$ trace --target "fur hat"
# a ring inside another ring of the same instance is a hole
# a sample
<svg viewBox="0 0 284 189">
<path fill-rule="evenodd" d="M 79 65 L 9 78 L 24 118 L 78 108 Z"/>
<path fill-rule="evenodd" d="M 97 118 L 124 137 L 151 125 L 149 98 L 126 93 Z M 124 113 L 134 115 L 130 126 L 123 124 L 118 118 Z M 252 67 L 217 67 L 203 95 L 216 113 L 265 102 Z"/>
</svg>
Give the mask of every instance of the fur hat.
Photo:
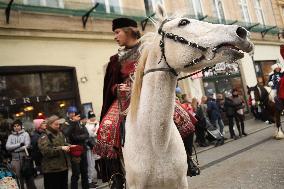
<svg viewBox="0 0 284 189">
<path fill-rule="evenodd" d="M 114 19 L 112 22 L 112 31 L 113 31 L 119 28 L 128 27 L 133 27 L 137 28 L 138 26 L 136 21 L 128 18 L 116 18 L 118 19 Z"/>
<path fill-rule="evenodd" d="M 276 63 L 277 64 L 273 64 L 271 67 L 271 68 L 273 71 L 277 68 L 280 68 L 281 69 L 280 65 Z"/>
<path fill-rule="evenodd" d="M 61 124 L 65 122 L 65 119 L 61 118 L 57 117 L 59 116 L 54 115 L 50 116 L 49 118 L 47 118 L 46 122 L 49 127 L 53 122 L 54 122 L 58 120 L 59 120 L 60 125 Z"/>
</svg>

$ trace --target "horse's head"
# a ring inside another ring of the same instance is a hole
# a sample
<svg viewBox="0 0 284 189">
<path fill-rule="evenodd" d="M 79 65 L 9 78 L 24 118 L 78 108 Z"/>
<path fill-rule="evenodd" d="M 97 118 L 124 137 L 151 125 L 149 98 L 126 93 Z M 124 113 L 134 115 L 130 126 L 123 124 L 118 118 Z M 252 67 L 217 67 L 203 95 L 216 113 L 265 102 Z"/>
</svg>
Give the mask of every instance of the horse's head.
<svg viewBox="0 0 284 189">
<path fill-rule="evenodd" d="M 159 28 L 158 32 L 161 37 L 160 41 L 161 57 L 165 60 L 169 67 L 173 68 L 177 72 L 182 71 L 189 72 L 193 72 L 220 62 L 233 62 L 244 57 L 244 52 L 251 52 L 253 49 L 253 44 L 248 39 L 249 33 L 245 28 L 235 25 L 231 25 L 213 24 L 183 17 L 167 18 L 164 8 L 160 4 L 157 7 L 156 13 L 159 19 Z"/>
<path fill-rule="evenodd" d="M 256 85 L 252 87 L 247 86 L 248 95 L 250 96 L 251 100 L 252 106 L 255 106 L 257 101 L 261 100 L 260 99 L 260 93 L 257 85 Z"/>
</svg>

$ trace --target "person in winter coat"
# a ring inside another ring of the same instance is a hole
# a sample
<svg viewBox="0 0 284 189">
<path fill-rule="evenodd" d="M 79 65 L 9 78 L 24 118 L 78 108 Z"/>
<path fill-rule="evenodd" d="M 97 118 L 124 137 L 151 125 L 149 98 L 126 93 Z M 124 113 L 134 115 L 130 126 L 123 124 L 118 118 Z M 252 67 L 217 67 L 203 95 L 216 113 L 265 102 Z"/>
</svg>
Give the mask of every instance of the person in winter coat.
<svg viewBox="0 0 284 189">
<path fill-rule="evenodd" d="M 38 146 L 42 155 L 42 168 L 44 179 L 44 189 L 68 189 L 68 157 L 67 153 L 70 149 L 70 145 L 66 142 L 66 138 L 60 130 L 60 124 L 64 123 L 65 119 L 60 119 L 57 115 L 53 115 L 47 118 L 47 127 L 46 132 L 42 134 L 38 141 Z"/>
<path fill-rule="evenodd" d="M 192 107 L 195 113 L 197 114 L 195 116 L 197 119 L 195 135 L 196 133 L 196 141 L 199 145 L 201 147 L 206 147 L 208 146 L 208 142 L 207 144 L 205 136 L 206 134 L 206 120 L 207 112 L 205 116 L 204 113 L 202 109 L 201 105 L 199 105 L 197 99 L 195 98 L 193 98 L 192 103 Z M 203 103 L 202 101 L 203 105 L 204 105 L 204 100 Z"/>
<path fill-rule="evenodd" d="M 20 183 L 21 189 L 25 189 L 24 184 L 25 182 L 26 184 L 27 189 L 36 189 L 33 176 L 28 177 L 30 178 L 25 178 L 21 173 L 21 165 L 23 165 L 23 159 L 27 157 L 26 150 L 24 150 L 30 147 L 30 137 L 28 133 L 22 128 L 22 122 L 19 120 L 15 120 L 12 124 L 12 134 L 9 135 L 6 145 L 6 149 L 12 154 L 12 161 L 11 163 L 14 170 L 19 179 Z"/>
<path fill-rule="evenodd" d="M 34 161 L 35 161 L 35 166 L 36 164 L 37 171 L 41 172 L 41 163 L 42 155 L 38 147 L 38 141 L 41 136 L 45 131 L 46 133 L 46 121 L 43 119 L 34 119 L 33 122 L 35 127 L 35 131 L 32 133 L 31 138 L 31 144 L 32 150 L 31 154 Z"/>
<path fill-rule="evenodd" d="M 245 132 L 244 119 L 244 100 L 239 96 L 238 91 L 237 89 L 233 89 L 232 92 L 232 96 L 233 96 L 232 100 L 234 105 L 235 113 L 234 115 L 237 127 L 239 132 L 239 136 L 242 137 L 242 135 L 247 136 L 247 133 Z"/>
<path fill-rule="evenodd" d="M 86 118 L 82 116 L 84 115 L 77 114 L 73 118 L 73 120 L 69 122 L 70 126 L 69 124 L 70 129 L 67 136 L 71 145 L 77 145 L 83 148 L 83 152 L 78 156 L 71 155 L 71 166 L 72 170 L 71 183 L 71 189 L 78 189 L 78 182 L 81 174 L 81 179 L 82 189 L 87 189 L 89 188 L 88 175 L 88 170 L 87 155 L 86 150 L 87 152 L 87 142 L 89 138 L 89 134 L 88 131 L 85 126 L 85 122 L 81 121 Z"/>
<path fill-rule="evenodd" d="M 88 114 L 88 120 L 86 124 L 86 127 L 88 131 L 89 135 L 87 150 L 87 154 L 88 170 L 88 178 L 89 186 L 92 188 L 97 186 L 95 181 L 94 183 L 93 181 L 95 174 L 95 155 L 93 152 L 93 145 L 95 144 L 96 140 L 97 132 L 99 124 L 99 123 L 96 119 L 96 117 L 93 111 L 89 111 Z"/>
<path fill-rule="evenodd" d="M 271 68 L 273 71 L 273 73 L 269 75 L 268 82 L 268 86 L 270 86 L 272 90 L 270 93 L 272 94 L 270 95 L 274 97 L 273 98 L 277 96 L 277 91 L 279 87 L 279 82 L 282 76 L 283 78 L 284 74 L 284 73 L 279 64 L 273 64 L 271 67 Z"/>
<path fill-rule="evenodd" d="M 211 123 L 219 130 L 222 135 L 223 133 L 224 125 L 223 121 L 221 117 L 221 113 L 219 108 L 217 104 L 215 98 L 214 100 L 213 95 L 212 95 L 208 97 L 207 102 L 207 112 Z"/>
<path fill-rule="evenodd" d="M 229 93 L 228 92 L 225 96 L 224 108 L 226 115 L 228 119 L 229 125 L 230 138 L 237 140 L 236 139 L 238 138 L 235 134 L 233 127 L 234 127 L 235 108 L 234 103 L 232 99 L 232 95 Z"/>
</svg>

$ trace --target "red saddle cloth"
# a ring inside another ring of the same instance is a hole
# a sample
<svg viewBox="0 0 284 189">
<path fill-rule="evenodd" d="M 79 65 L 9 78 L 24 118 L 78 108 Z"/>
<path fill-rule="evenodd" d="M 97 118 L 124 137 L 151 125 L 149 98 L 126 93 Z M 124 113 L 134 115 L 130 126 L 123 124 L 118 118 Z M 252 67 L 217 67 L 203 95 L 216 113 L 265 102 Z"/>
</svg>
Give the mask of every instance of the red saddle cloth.
<svg viewBox="0 0 284 189">
<path fill-rule="evenodd" d="M 195 131 L 195 127 L 194 125 L 197 121 L 198 120 L 179 103 L 177 101 L 175 105 L 174 118 L 174 123 L 175 123 L 178 130 L 182 138 L 185 138 Z"/>
<path fill-rule="evenodd" d="M 282 100 L 284 100 L 284 76 L 282 77 L 281 78 L 279 82 L 279 86 L 278 97 Z"/>
</svg>

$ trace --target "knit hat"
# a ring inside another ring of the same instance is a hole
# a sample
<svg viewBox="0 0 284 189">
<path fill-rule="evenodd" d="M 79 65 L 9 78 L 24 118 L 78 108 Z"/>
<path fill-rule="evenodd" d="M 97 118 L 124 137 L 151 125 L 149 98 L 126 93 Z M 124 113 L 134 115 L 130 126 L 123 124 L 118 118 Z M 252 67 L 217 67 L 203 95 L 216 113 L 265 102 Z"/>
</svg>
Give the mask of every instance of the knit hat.
<svg viewBox="0 0 284 189">
<path fill-rule="evenodd" d="M 39 130 L 42 123 L 44 123 L 45 120 L 43 119 L 35 119 L 34 118 L 33 123 L 35 127 L 35 130 Z"/>
<path fill-rule="evenodd" d="M 181 88 L 177 86 L 175 90 L 176 94 L 181 94 L 182 92 Z"/>
<path fill-rule="evenodd" d="M 96 116 L 93 111 L 89 111 L 88 114 L 88 119 L 96 117 Z"/>
<path fill-rule="evenodd" d="M 112 31 L 113 31 L 119 28 L 128 27 L 133 27 L 137 28 L 138 26 L 136 21 L 128 18 L 116 18 L 118 19 L 114 19 L 112 22 Z"/>
<path fill-rule="evenodd" d="M 279 64 L 275 63 L 277 64 L 273 64 L 271 67 L 271 68 L 273 71 L 277 68 L 281 68 Z"/>
<path fill-rule="evenodd" d="M 69 108 L 68 106 L 67 113 L 74 113 L 78 112 L 77 108 L 74 106 L 70 106 Z"/>
<path fill-rule="evenodd" d="M 57 117 L 59 116 L 53 115 L 49 117 L 49 119 L 48 117 L 46 121 L 48 126 L 49 126 L 54 122 L 58 120 L 59 122 L 59 124 L 61 124 L 65 122 L 65 119 L 61 118 Z"/>
</svg>

